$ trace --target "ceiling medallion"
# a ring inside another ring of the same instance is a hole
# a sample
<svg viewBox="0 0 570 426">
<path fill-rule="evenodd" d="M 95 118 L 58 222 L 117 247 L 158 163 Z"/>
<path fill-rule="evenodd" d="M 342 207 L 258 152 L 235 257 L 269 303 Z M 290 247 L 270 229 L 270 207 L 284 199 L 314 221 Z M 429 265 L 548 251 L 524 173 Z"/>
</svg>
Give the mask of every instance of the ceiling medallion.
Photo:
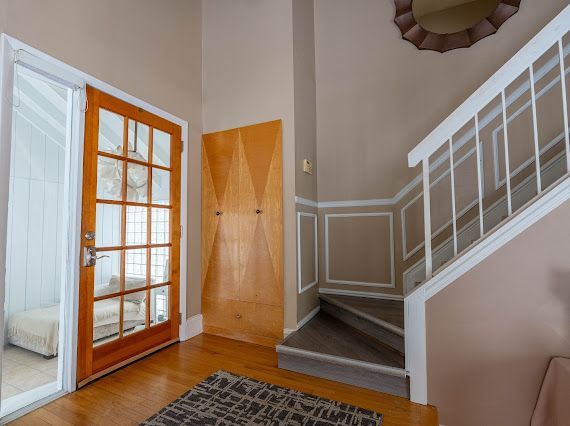
<svg viewBox="0 0 570 426">
<path fill-rule="evenodd" d="M 497 32 L 498 28 L 519 10 L 521 0 L 394 0 L 396 8 L 396 13 L 394 21 L 400 30 L 403 38 L 416 46 L 419 50 L 431 50 L 443 53 L 450 50 L 461 48 L 468 48 L 480 40 Z"/>
</svg>

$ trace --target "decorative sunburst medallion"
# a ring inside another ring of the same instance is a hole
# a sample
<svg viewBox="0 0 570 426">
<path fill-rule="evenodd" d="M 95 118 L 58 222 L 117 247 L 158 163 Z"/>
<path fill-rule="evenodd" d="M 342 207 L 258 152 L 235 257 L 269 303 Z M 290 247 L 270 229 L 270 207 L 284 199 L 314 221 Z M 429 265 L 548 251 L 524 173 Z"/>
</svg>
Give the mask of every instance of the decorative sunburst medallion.
<svg viewBox="0 0 570 426">
<path fill-rule="evenodd" d="M 396 12 L 394 21 L 400 30 L 404 39 L 412 43 L 420 50 L 434 50 L 442 53 L 450 50 L 469 47 L 484 38 L 495 33 L 503 24 L 519 10 L 521 0 L 399 0 L 395 0 Z"/>
</svg>

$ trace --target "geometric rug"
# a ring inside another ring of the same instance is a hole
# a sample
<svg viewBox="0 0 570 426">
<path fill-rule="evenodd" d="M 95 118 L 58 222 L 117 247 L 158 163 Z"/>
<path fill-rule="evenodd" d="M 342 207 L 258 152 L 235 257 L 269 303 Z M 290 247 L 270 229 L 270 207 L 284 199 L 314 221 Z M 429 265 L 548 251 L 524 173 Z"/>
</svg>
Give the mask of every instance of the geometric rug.
<svg viewBox="0 0 570 426">
<path fill-rule="evenodd" d="M 236 375 L 220 370 L 212 375 L 141 424 L 147 426 L 157 426 L 186 425 L 190 426 L 207 425 L 293 425 L 327 426 L 331 425 L 378 426 L 382 424 L 382 414 L 368 410 L 255 380 L 247 377 Z"/>
</svg>

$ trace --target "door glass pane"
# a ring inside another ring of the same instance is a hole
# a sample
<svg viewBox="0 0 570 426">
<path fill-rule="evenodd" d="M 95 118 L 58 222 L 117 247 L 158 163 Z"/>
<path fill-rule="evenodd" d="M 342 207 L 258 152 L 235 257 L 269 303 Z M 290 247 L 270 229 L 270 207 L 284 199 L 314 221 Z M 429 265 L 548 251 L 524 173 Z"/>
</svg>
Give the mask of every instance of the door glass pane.
<svg viewBox="0 0 570 426">
<path fill-rule="evenodd" d="M 157 204 L 170 205 L 170 172 L 161 169 L 153 168 L 152 185 L 152 204 Z"/>
<path fill-rule="evenodd" d="M 138 206 L 126 206 L 126 245 L 145 245 L 147 242 L 147 208 Z"/>
<path fill-rule="evenodd" d="M 99 130 L 98 151 L 105 152 L 123 156 L 123 146 L 124 124 L 124 117 L 104 109 L 99 109 Z"/>
<path fill-rule="evenodd" d="M 125 282 L 125 289 L 129 290 L 142 287 L 146 285 L 147 254 L 147 249 L 125 250 L 125 269 L 126 273 Z"/>
<path fill-rule="evenodd" d="M 154 288 L 150 290 L 151 296 L 151 326 L 167 321 L 169 317 L 169 290 L 170 286 L 164 286 L 162 287 Z"/>
<path fill-rule="evenodd" d="M 129 140 L 128 157 L 137 160 L 147 162 L 148 160 L 149 136 L 149 126 L 129 119 L 129 129 L 128 136 Z"/>
<path fill-rule="evenodd" d="M 97 199 L 119 201 L 122 199 L 122 179 L 123 161 L 101 156 L 98 157 L 97 186 Z"/>
<path fill-rule="evenodd" d="M 123 334 L 126 335 L 141 331 L 145 329 L 146 319 L 146 299 L 147 291 L 145 290 L 139 292 L 131 293 L 124 295 L 123 302 Z"/>
<path fill-rule="evenodd" d="M 98 258 L 95 267 L 94 292 L 94 297 L 99 297 L 120 292 L 120 275 L 121 255 L 121 251 L 105 251 L 98 253 Z"/>
<path fill-rule="evenodd" d="M 170 134 L 169 134 L 157 129 L 153 129 L 153 164 L 162 166 L 166 167 L 170 167 Z"/>
<path fill-rule="evenodd" d="M 148 202 L 148 191 L 147 187 L 148 177 L 148 167 L 133 163 L 128 163 L 127 170 L 128 168 L 127 193 L 127 201 L 132 202 L 144 203 Z"/>
<path fill-rule="evenodd" d="M 151 248 L 151 284 L 156 284 L 165 283 L 169 281 L 170 267 L 170 247 L 162 247 L 158 248 Z"/>
<path fill-rule="evenodd" d="M 94 302 L 93 317 L 93 346 L 97 346 L 110 341 L 118 339 L 120 312 L 120 297 L 115 297 L 113 298 L 101 300 Z"/>
<path fill-rule="evenodd" d="M 97 203 L 96 210 L 96 234 L 95 241 L 97 247 L 115 247 L 121 245 L 121 229 L 122 207 L 119 205 Z"/>
<path fill-rule="evenodd" d="M 5 248 L 2 252 L 6 269 L 2 268 L 3 335 L 0 360 L 2 373 L 0 417 L 4 417 L 61 389 L 61 370 L 66 352 L 67 337 L 69 332 L 68 318 L 63 315 L 67 307 L 66 300 L 62 298 L 62 291 L 74 286 L 68 282 L 64 261 L 67 254 L 75 249 L 75 241 L 70 241 L 66 234 L 70 220 L 69 212 L 75 215 L 76 206 L 68 202 L 76 196 L 77 188 L 67 184 L 70 173 L 70 137 L 68 124 L 71 119 L 66 106 L 73 92 L 14 63 L 14 103 L 1 99 L 3 115 L 12 107 L 12 132 L 2 139 L 2 155 L 9 152 L 3 148 L 11 148 L 11 157 L 7 159 L 6 181 L 1 181 L 8 194 L 2 194 L 2 210 L 7 216 L 7 227 L 0 232 Z M 2 132 L 9 129 L 11 123 L 3 122 Z M 4 90 L 9 91 L 8 80 L 4 78 Z"/>
<path fill-rule="evenodd" d="M 166 244 L 170 242 L 169 234 L 170 228 L 170 210 L 161 208 L 152 208 L 151 215 L 151 244 Z"/>
</svg>

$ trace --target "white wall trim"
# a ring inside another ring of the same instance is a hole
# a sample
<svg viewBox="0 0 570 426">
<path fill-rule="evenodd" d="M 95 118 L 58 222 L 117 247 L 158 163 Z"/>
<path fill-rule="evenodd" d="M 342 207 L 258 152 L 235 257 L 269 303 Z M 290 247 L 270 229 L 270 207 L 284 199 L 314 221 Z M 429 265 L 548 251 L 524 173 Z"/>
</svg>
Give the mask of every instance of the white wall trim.
<svg viewBox="0 0 570 426">
<path fill-rule="evenodd" d="M 319 293 L 333 295 L 340 295 L 362 297 L 376 299 L 388 300 L 403 301 L 405 297 L 401 295 L 370 292 L 339 289 L 337 289 L 319 287 Z"/>
<path fill-rule="evenodd" d="M 298 204 L 314 208 L 318 208 L 318 202 L 313 200 L 308 199 L 296 196 L 295 197 L 295 203 Z"/>
<path fill-rule="evenodd" d="M 298 322 L 296 328 L 284 328 L 284 336 L 287 337 L 291 334 L 303 327 L 306 324 L 320 312 L 320 304 L 319 304 L 303 318 Z"/>
<path fill-rule="evenodd" d="M 368 212 L 366 213 L 324 214 L 325 220 L 325 278 L 327 283 L 335 284 L 361 286 L 370 287 L 391 288 L 395 288 L 395 268 L 394 237 L 393 212 Z M 390 283 L 384 283 L 366 282 L 346 280 L 338 280 L 330 278 L 329 243 L 329 218 L 365 217 L 382 217 L 385 216 L 389 218 L 390 236 L 390 252 L 391 276 Z"/>
<path fill-rule="evenodd" d="M 394 198 L 390 198 L 386 199 L 376 199 L 358 200 L 336 201 L 329 201 L 319 202 L 318 205 L 319 208 L 339 208 L 356 207 L 379 206 L 391 206 L 395 204 Z"/>
<path fill-rule="evenodd" d="M 183 339 L 181 336 L 180 341 L 187 340 L 200 334 L 203 332 L 203 314 L 198 314 L 186 319 L 185 323 L 183 325 L 185 329 L 185 336 Z"/>
<path fill-rule="evenodd" d="M 318 219 L 316 213 L 297 212 L 297 271 L 298 293 L 301 294 L 318 284 L 319 279 L 318 266 L 319 266 L 318 249 L 319 242 L 318 239 Z M 301 240 L 301 223 L 302 217 L 312 217 L 314 226 L 314 245 L 315 267 L 315 276 L 313 281 L 304 286 L 302 282 L 302 263 Z"/>
</svg>

